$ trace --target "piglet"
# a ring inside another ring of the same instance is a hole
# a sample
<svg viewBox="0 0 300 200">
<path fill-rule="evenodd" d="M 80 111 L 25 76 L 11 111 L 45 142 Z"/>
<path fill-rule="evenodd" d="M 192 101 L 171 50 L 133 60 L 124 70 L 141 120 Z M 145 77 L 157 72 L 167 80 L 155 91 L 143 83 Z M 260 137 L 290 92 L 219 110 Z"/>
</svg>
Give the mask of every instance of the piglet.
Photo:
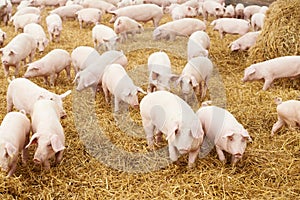
<svg viewBox="0 0 300 200">
<path fill-rule="evenodd" d="M 50 11 L 49 14 L 56 14 L 60 16 L 62 20 L 66 20 L 67 18 L 71 18 L 76 19 L 76 12 L 84 8 L 80 5 L 75 4 L 73 5 L 65 6 L 61 6 Z"/>
<path fill-rule="evenodd" d="M 141 113 L 143 127 L 146 134 L 148 146 L 152 149 L 154 148 L 154 130 L 158 130 L 157 137 L 157 143 L 161 139 L 161 135 L 164 134 L 169 146 L 169 154 L 171 161 L 175 162 L 178 160 L 179 154 L 189 154 L 189 159 L 188 164 L 191 168 L 200 150 L 200 146 L 202 143 L 204 133 L 201 124 L 196 115 L 189 105 L 178 96 L 167 91 L 156 91 L 147 95 L 141 100 L 140 107 L 140 115 Z"/>
<path fill-rule="evenodd" d="M 256 13 L 252 15 L 251 20 L 251 25 L 254 31 L 257 31 L 262 29 L 263 27 L 265 16 L 265 14 L 261 13 Z"/>
<path fill-rule="evenodd" d="M 113 29 L 105 25 L 101 24 L 98 24 L 94 26 L 92 30 L 92 37 L 94 44 L 94 48 L 97 50 L 99 50 L 100 46 L 105 45 L 105 50 L 115 50 L 118 42 L 119 42 L 120 39 L 114 31 Z"/>
<path fill-rule="evenodd" d="M 190 36 L 193 32 L 198 31 L 203 31 L 207 28 L 204 22 L 198 19 L 190 18 L 184 18 L 182 19 L 177 20 L 169 22 L 168 22 L 154 29 L 153 34 L 153 38 L 154 40 L 158 40 L 163 39 L 173 41 L 176 39 L 176 36 L 184 36 L 182 37 Z"/>
<path fill-rule="evenodd" d="M 100 9 L 94 8 L 85 8 L 80 10 L 75 13 L 76 14 L 80 25 L 80 29 L 82 29 L 83 25 L 83 23 L 89 24 L 93 24 L 96 25 L 96 24 L 101 22 L 102 12 Z"/>
<path fill-rule="evenodd" d="M 26 164 L 28 155 L 27 149 L 25 149 L 25 145 L 29 142 L 30 124 L 30 120 L 28 119 L 24 110 L 19 111 L 21 112 L 11 112 L 7 113 L 2 122 L 0 128 L 0 165 L 2 169 L 8 172 L 8 177 L 12 176 L 16 168 L 18 159 L 19 152 L 22 152 L 22 161 Z"/>
<path fill-rule="evenodd" d="M 112 94 L 114 95 L 114 99 L 115 105 L 114 110 L 115 112 L 119 111 L 119 105 L 121 101 L 122 101 L 129 104 L 133 107 L 138 107 L 139 105 L 137 93 L 140 92 L 146 94 L 141 88 L 135 85 L 134 84 L 132 80 L 128 75 L 124 68 L 119 64 L 112 64 L 107 66 L 103 74 L 102 81 L 102 86 L 105 97 L 107 103 L 109 103 L 109 95 Z"/>
<path fill-rule="evenodd" d="M 60 16 L 56 14 L 51 14 L 46 17 L 46 19 L 47 29 L 49 34 L 49 38 L 52 43 L 52 41 L 59 42 L 60 38 L 60 36 L 62 29 L 62 20 Z"/>
<path fill-rule="evenodd" d="M 255 5 L 249 5 L 245 7 L 244 10 L 244 19 L 246 20 L 250 20 L 253 14 L 260 12 L 261 6 Z"/>
<path fill-rule="evenodd" d="M 37 50 L 38 48 L 39 52 L 43 52 L 46 47 L 47 47 L 49 40 L 47 38 L 43 28 L 41 25 L 34 23 L 30 23 L 25 26 L 23 32 L 32 35 L 36 41 L 37 45 Z"/>
<path fill-rule="evenodd" d="M 178 78 L 178 76 L 171 73 L 171 62 L 168 56 L 165 52 L 153 52 L 148 58 L 149 81 L 148 92 L 152 92 L 158 90 L 170 90 L 170 81 L 176 81 Z"/>
<path fill-rule="evenodd" d="M 207 33 L 203 31 L 195 31 L 195 32 L 191 34 L 188 41 L 187 48 L 188 60 L 189 60 L 195 57 L 201 56 L 208 57 L 208 51 L 210 47 L 210 39 Z"/>
<path fill-rule="evenodd" d="M 66 92 L 60 95 L 51 92 L 37 85 L 29 80 L 25 78 L 16 78 L 11 81 L 8 86 L 7 91 L 6 102 L 7 100 L 7 112 L 13 111 L 12 110 L 13 105 L 15 108 L 19 110 L 23 109 L 27 113 L 31 115 L 32 113 L 34 103 L 39 99 L 50 99 L 54 101 L 59 107 L 60 111 L 60 116 L 65 118 L 66 114 L 66 113 L 64 109 L 63 108 L 63 104 L 62 100 L 71 93 L 71 89 Z"/>
<path fill-rule="evenodd" d="M 217 18 L 223 17 L 225 11 L 225 7 L 218 2 L 214 1 L 204 1 L 203 5 L 202 6 L 203 17 L 205 21 L 207 20 L 209 15 L 211 15 Z"/>
<path fill-rule="evenodd" d="M 28 14 L 20 15 L 14 18 L 13 24 L 15 28 L 15 32 L 19 31 L 18 30 L 18 29 L 22 29 L 23 31 L 23 29 L 27 24 L 34 23 L 40 24 L 41 20 L 41 16 L 36 14 L 30 13 Z"/>
<path fill-rule="evenodd" d="M 60 114 L 58 105 L 54 101 L 50 100 L 41 99 L 36 101 L 33 108 L 33 112 L 31 117 L 32 119 L 32 128 L 33 134 L 30 141 L 26 147 L 27 148 L 33 144 L 37 144 L 37 148 L 34 155 L 34 162 L 42 165 L 44 169 L 50 169 L 49 159 L 55 156 L 55 163 L 57 164 L 62 160 L 63 152 L 65 148 L 64 144 L 65 142 L 64 130 L 60 122 Z"/>
<path fill-rule="evenodd" d="M 182 71 L 181 75 L 177 81 L 178 85 L 179 83 L 186 102 L 188 98 L 188 96 L 191 92 L 192 89 L 196 93 L 200 93 L 202 99 L 203 98 L 205 97 L 208 86 L 208 82 L 213 70 L 213 64 L 209 58 L 205 57 L 196 57 L 191 59 L 190 59 Z"/>
<path fill-rule="evenodd" d="M 75 78 L 73 82 L 74 84 L 76 81 L 77 85 L 76 90 L 80 92 L 86 88 L 91 87 L 94 93 L 95 94 L 96 94 L 98 85 L 101 84 L 104 71 L 107 66 L 114 63 L 120 64 L 125 67 L 127 64 L 127 59 L 125 55 L 124 55 L 122 51 L 118 51 L 112 50 L 111 51 L 107 51 L 100 55 L 99 57 L 95 56 L 95 60 L 91 61 L 92 62 L 88 61 L 86 68 L 76 74 Z"/>
<path fill-rule="evenodd" d="M 152 4 L 141 4 L 139 5 L 134 5 L 121 8 L 117 9 L 118 10 L 109 11 L 109 13 L 113 15 L 110 21 L 108 22 L 113 23 L 114 23 L 117 18 L 121 16 L 126 16 L 139 22 L 147 22 L 152 20 L 153 22 L 154 27 L 158 26 L 160 21 L 163 16 L 163 9 L 160 7 L 156 5 Z"/>
<path fill-rule="evenodd" d="M 243 82 L 264 79 L 264 81 L 263 90 L 267 90 L 271 85 L 274 80 L 280 78 L 295 77 L 299 75 L 300 75 L 300 56 L 282 56 L 284 57 L 279 57 L 265 61 L 250 65 L 250 66 L 245 69 L 244 73 L 244 77 L 242 80 Z"/>
<path fill-rule="evenodd" d="M 100 56 L 100 55 L 93 47 L 85 46 L 78 46 L 72 51 L 71 56 L 73 66 L 75 73 L 75 75 L 80 71 L 84 70 L 85 68 L 97 60 Z"/>
<path fill-rule="evenodd" d="M 278 121 L 274 124 L 272 128 L 271 134 L 272 138 L 274 135 L 282 126 L 287 125 L 293 127 L 300 127 L 300 101 L 294 100 L 290 100 L 282 102 L 282 99 L 278 97 L 275 98 L 275 102 L 277 105 L 277 109 Z"/>
<path fill-rule="evenodd" d="M 127 39 L 129 34 L 131 34 L 133 38 L 136 34 L 139 34 L 143 32 L 144 30 L 143 26 L 141 24 L 134 20 L 126 16 L 119 16 L 114 23 L 114 29 L 115 33 L 120 35 L 121 42 L 125 42 Z"/>
<path fill-rule="evenodd" d="M 172 19 L 175 20 L 176 20 L 188 17 L 195 17 L 197 15 L 197 11 L 196 8 L 190 6 L 184 5 L 180 5 L 176 6 L 173 10 L 172 8 L 171 15 Z"/>
<path fill-rule="evenodd" d="M 17 76 L 21 67 L 20 63 L 22 60 L 25 64 L 26 62 L 26 58 L 29 57 L 29 63 L 33 60 L 36 50 L 37 45 L 35 39 L 29 34 L 25 33 L 21 33 L 16 36 L 4 47 L 0 49 L 0 53 L 2 54 L 2 58 L 1 59 L 4 70 L 5 77 L 9 77 L 9 67 L 11 66 L 15 67 L 14 77 L 15 76 Z"/>
<path fill-rule="evenodd" d="M 196 113 L 202 125 L 204 131 L 205 137 L 207 137 L 209 142 L 215 145 L 218 156 L 220 161 L 227 162 L 223 151 L 230 153 L 232 155 L 231 159 L 231 163 L 234 165 L 242 158 L 245 151 L 247 145 L 247 141 L 252 141 L 252 140 L 246 129 L 241 125 L 231 113 L 224 109 L 219 107 L 213 106 L 202 106 Z"/>
<path fill-rule="evenodd" d="M 247 50 L 254 45 L 256 41 L 258 36 L 260 33 L 260 31 L 255 31 L 257 32 L 249 32 L 230 43 L 228 47 L 232 48 L 231 49 L 231 51 L 239 51 L 237 50 L 245 51 Z"/>
<path fill-rule="evenodd" d="M 226 34 L 236 34 L 243 35 L 250 31 L 250 27 L 251 27 L 249 22 L 245 20 L 241 19 L 231 18 L 222 18 L 212 21 L 211 25 L 214 26 L 213 30 L 215 30 L 219 31 L 220 36 L 221 40 L 225 35 Z"/>
<path fill-rule="evenodd" d="M 235 14 L 237 19 L 244 19 L 244 5 L 242 3 L 238 3 L 235 8 Z"/>
<path fill-rule="evenodd" d="M 66 71 L 68 80 L 70 80 L 70 76 L 71 60 L 70 54 L 65 50 L 61 49 L 54 49 L 40 59 L 31 63 L 29 63 L 26 71 L 24 75 L 25 78 L 30 78 L 42 76 L 44 79 L 45 84 L 49 84 L 48 79 L 49 75 L 50 77 L 50 86 L 54 86 L 56 82 L 56 79 L 61 71 L 64 70 Z"/>
</svg>

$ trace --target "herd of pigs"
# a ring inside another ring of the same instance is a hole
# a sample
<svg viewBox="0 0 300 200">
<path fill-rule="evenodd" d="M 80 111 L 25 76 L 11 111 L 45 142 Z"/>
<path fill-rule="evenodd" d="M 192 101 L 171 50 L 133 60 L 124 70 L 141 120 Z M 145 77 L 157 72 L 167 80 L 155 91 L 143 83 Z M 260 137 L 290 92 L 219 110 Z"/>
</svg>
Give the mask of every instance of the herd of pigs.
<svg viewBox="0 0 300 200">
<path fill-rule="evenodd" d="M 8 26 L 12 23 L 17 33 L 21 28 L 23 32 L 18 34 L 0 50 L 3 69 L 9 84 L 7 91 L 7 114 L 2 121 L 0 129 L 0 166 L 11 176 L 15 171 L 19 152 L 22 152 L 22 161 L 26 162 L 28 155 L 28 147 L 33 144 L 38 144 L 34 157 L 34 162 L 40 164 L 46 169 L 50 168 L 49 159 L 54 157 L 57 164 L 61 161 L 65 147 L 64 131 L 60 119 L 66 116 L 63 106 L 63 99 L 70 94 L 71 90 L 59 95 L 49 91 L 28 80 L 34 77 L 43 77 L 46 85 L 54 86 L 59 73 L 65 70 L 69 79 L 72 65 L 75 75 L 74 82 L 79 92 L 91 86 L 95 95 L 101 86 L 106 99 L 109 104 L 110 95 L 114 95 L 114 112 L 119 111 L 119 102 L 124 102 L 134 107 L 139 107 L 148 145 L 151 150 L 161 140 L 163 133 L 168 143 L 170 160 L 176 162 L 180 154 L 189 154 L 188 165 L 192 166 L 199 153 L 205 137 L 214 145 L 219 158 L 222 162 L 226 161 L 224 151 L 232 155 L 231 160 L 233 165 L 242 158 L 247 142 L 252 140 L 247 131 L 230 112 L 222 108 L 210 105 L 208 101 L 202 103 L 201 108 L 195 113 L 187 102 L 189 95 L 194 92 L 202 99 L 206 96 L 208 82 L 213 70 L 213 64 L 209 57 L 210 38 L 205 32 L 208 16 L 216 18 L 209 24 L 219 31 L 221 40 L 226 34 L 238 34 L 242 36 L 229 45 L 232 51 L 245 51 L 254 44 L 263 26 L 264 17 L 268 7 L 253 5 L 245 7 L 240 3 L 235 6 L 225 4 L 223 0 L 104 0 L 26 0 L 22 1 L 12 0 L 0 0 L 0 15 L 4 25 Z M 126 42 L 128 35 L 143 34 L 143 25 L 138 22 L 152 21 L 155 28 L 153 32 L 153 40 L 168 40 L 176 42 L 176 37 L 189 36 L 187 47 L 187 63 L 180 75 L 172 74 L 171 63 L 167 54 L 161 51 L 152 53 L 148 58 L 149 81 L 147 92 L 135 85 L 126 71 L 127 59 L 123 52 L 116 50 L 116 44 Z M 300 74 L 300 56 L 285 56 L 252 65 L 245 69 L 243 81 L 265 79 L 263 90 L 267 90 L 275 78 L 294 77 Z M 93 24 L 92 37 L 95 47 L 79 46 L 70 53 L 62 49 L 54 49 L 39 60 L 34 61 L 35 51 L 43 52 L 50 43 L 59 42 L 62 31 L 62 22 L 68 18 L 78 19 L 80 28 L 84 28 L 86 24 Z M 272 135 L 285 124 L 300 126 L 299 101 L 291 100 L 284 102 L 276 97 L 278 120 L 273 126 Z M 54 6 L 45 19 L 49 36 L 49 41 L 41 24 L 41 7 Z M 15 67 L 14 76 L 18 76 L 22 61 L 25 63 L 29 56 L 28 68 L 22 78 L 10 78 L 9 67 Z M 170 85 L 173 81 L 180 86 L 184 98 L 182 98 L 170 92 Z M 113 29 L 100 23 L 104 12 L 113 15 L 109 23 L 114 23 Z M 164 24 L 158 25 L 164 14 L 170 14 L 173 20 Z M 0 30 L 2 46 L 7 34 Z M 145 94 L 140 103 L 138 101 L 138 91 Z M 17 10 L 12 16 L 12 3 L 17 5 Z M 97 50 L 104 47 L 105 51 L 101 56 Z M 194 18 L 202 14 L 204 21 Z M 13 107 L 19 111 L 12 111 Z M 30 121 L 26 114 L 30 115 Z"/>
</svg>

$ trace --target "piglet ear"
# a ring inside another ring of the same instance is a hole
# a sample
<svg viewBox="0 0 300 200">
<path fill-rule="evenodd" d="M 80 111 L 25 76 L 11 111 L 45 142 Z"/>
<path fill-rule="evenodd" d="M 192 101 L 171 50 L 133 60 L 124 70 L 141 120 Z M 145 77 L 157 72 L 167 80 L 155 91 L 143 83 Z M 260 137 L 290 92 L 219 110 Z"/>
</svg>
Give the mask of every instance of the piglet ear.
<svg viewBox="0 0 300 200">
<path fill-rule="evenodd" d="M 10 143 L 6 143 L 5 145 L 5 149 L 9 157 L 12 157 L 17 154 L 17 148 L 15 146 Z"/>
<path fill-rule="evenodd" d="M 247 70 L 247 74 L 250 75 L 256 72 L 255 68 L 251 67 L 250 66 Z"/>
<path fill-rule="evenodd" d="M 233 132 L 227 132 L 229 133 L 225 133 L 222 137 L 223 139 L 228 138 L 232 138 L 234 134 Z"/>
<path fill-rule="evenodd" d="M 26 146 L 25 148 L 27 148 L 32 144 L 37 144 L 38 142 L 39 135 L 36 133 L 34 134 L 33 135 L 30 140 L 30 141 Z"/>
<path fill-rule="evenodd" d="M 175 123 L 173 127 L 169 130 L 169 134 L 167 135 L 166 140 L 169 142 L 171 142 L 175 140 L 175 137 L 179 130 L 179 124 L 177 123 Z"/>
<path fill-rule="evenodd" d="M 56 153 L 65 149 L 65 147 L 61 141 L 58 137 L 57 135 L 53 135 L 50 140 L 52 148 L 54 151 Z"/>
<path fill-rule="evenodd" d="M 197 87 L 199 84 L 194 76 L 191 76 L 191 83 L 193 87 Z"/>
<path fill-rule="evenodd" d="M 151 77 L 152 75 L 152 80 L 157 80 L 158 76 L 159 78 L 159 73 L 157 73 L 152 71 Z"/>
<path fill-rule="evenodd" d="M 143 94 L 147 94 L 147 92 L 145 92 L 142 88 L 138 87 L 137 86 L 137 91 L 143 93 Z"/>
<path fill-rule="evenodd" d="M 202 136 L 203 138 L 204 133 L 201 125 L 200 120 L 196 119 L 195 121 L 194 119 L 191 125 L 191 132 L 193 137 L 197 139 L 201 138 Z"/>
<path fill-rule="evenodd" d="M 245 131 L 241 131 L 243 132 L 241 133 L 244 138 L 245 138 L 250 142 L 252 142 L 252 140 L 247 130 L 243 130 Z"/>
</svg>

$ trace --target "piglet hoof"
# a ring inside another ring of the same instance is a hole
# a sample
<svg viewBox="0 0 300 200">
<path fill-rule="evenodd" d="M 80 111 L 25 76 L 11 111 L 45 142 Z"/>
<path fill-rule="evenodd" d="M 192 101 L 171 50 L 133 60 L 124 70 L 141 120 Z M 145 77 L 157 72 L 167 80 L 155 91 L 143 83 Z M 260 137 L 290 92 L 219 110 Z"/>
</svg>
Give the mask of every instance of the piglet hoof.
<svg viewBox="0 0 300 200">
<path fill-rule="evenodd" d="M 190 169 L 194 168 L 195 164 L 190 162 L 188 164 L 188 168 Z"/>
</svg>

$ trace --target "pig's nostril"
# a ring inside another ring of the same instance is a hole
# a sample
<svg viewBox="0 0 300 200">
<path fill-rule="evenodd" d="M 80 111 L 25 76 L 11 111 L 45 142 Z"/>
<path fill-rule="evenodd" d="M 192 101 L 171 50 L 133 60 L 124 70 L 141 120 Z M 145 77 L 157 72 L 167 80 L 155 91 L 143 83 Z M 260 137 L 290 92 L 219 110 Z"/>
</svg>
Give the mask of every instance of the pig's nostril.
<svg viewBox="0 0 300 200">
<path fill-rule="evenodd" d="M 33 159 L 34 163 L 40 163 L 40 160 L 36 158 Z"/>
<path fill-rule="evenodd" d="M 237 153 L 236 152 L 235 157 L 241 157 L 243 155 L 241 153 Z"/>
</svg>

